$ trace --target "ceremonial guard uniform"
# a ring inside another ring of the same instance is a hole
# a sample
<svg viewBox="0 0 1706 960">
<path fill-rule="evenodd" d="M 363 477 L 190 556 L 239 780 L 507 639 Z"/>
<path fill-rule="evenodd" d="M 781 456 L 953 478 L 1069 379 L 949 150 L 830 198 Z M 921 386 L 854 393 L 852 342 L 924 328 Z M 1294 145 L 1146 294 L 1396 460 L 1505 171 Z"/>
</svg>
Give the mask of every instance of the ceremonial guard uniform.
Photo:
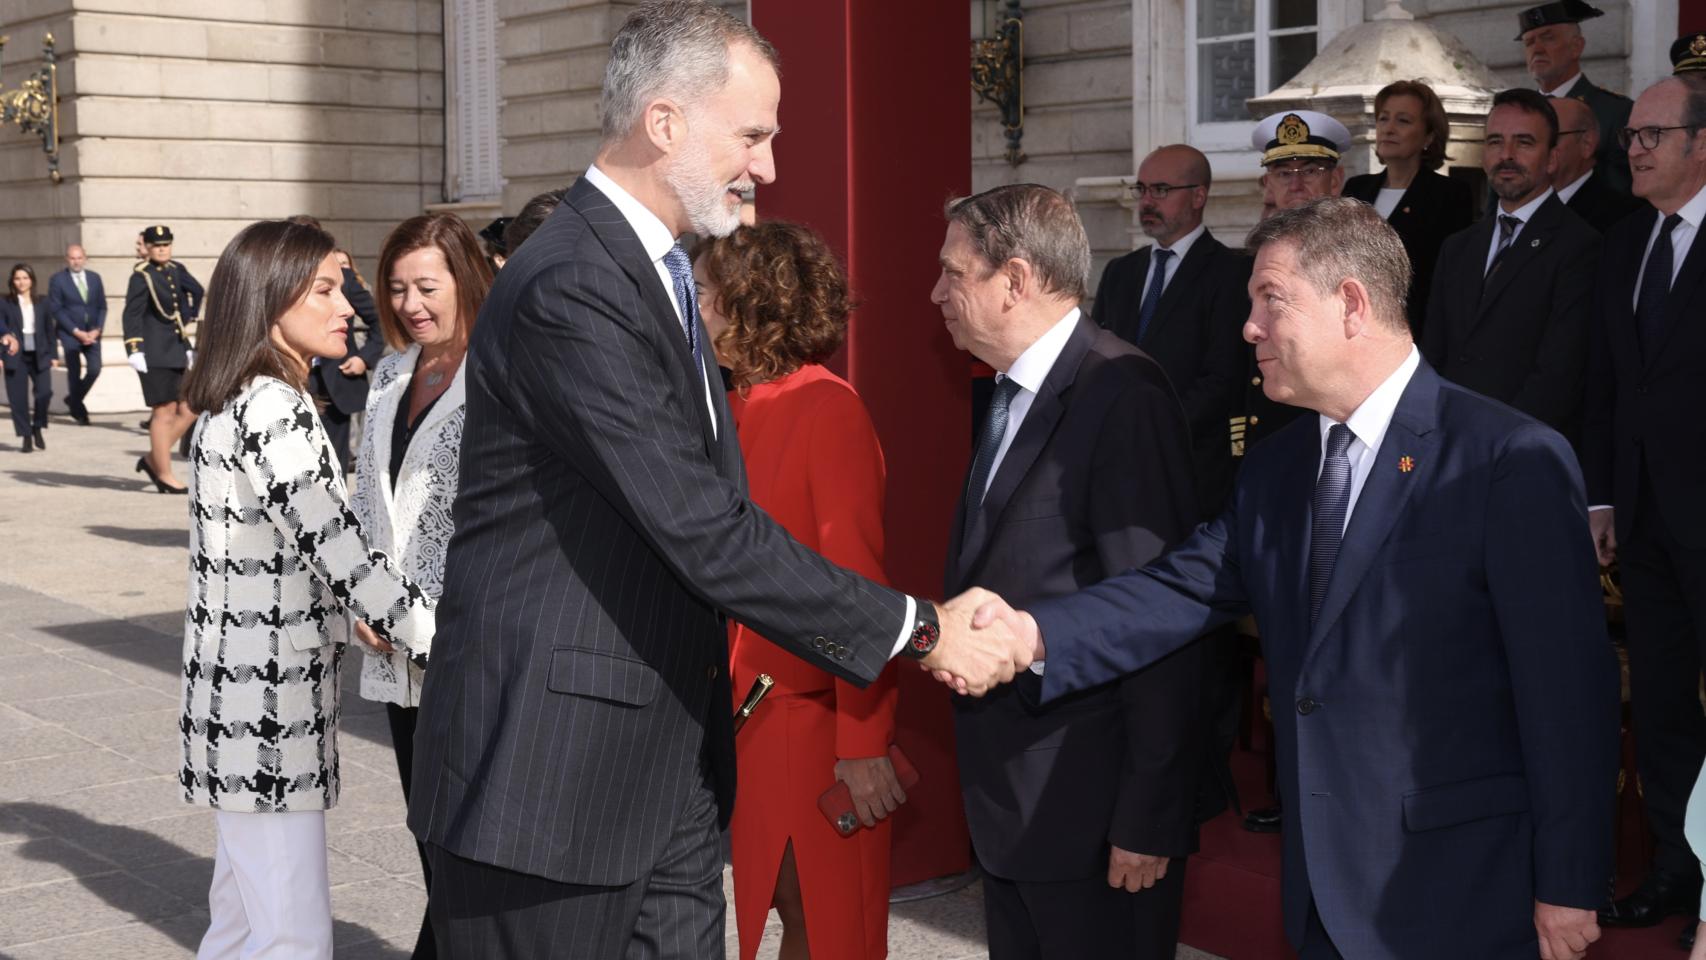
<svg viewBox="0 0 1706 960">
<path fill-rule="evenodd" d="M 1587 79 L 1584 73 L 1578 72 L 1574 83 L 1566 90 L 1540 90 L 1550 96 L 1561 96 L 1580 100 L 1588 105 L 1598 122 L 1600 136 L 1596 167 L 1608 186 L 1623 193 L 1631 192 L 1631 179 L 1626 150 L 1619 144 L 1619 133 L 1627 125 L 1633 103 L 1628 97 L 1600 88 Z M 1582 21 L 1602 16 L 1605 12 L 1579 0 L 1563 0 L 1531 7 L 1520 12 L 1518 43 L 1530 31 L 1557 24 L 1578 24 Z"/>
<path fill-rule="evenodd" d="M 177 401 L 182 374 L 189 364 L 192 347 L 186 327 L 195 322 L 204 298 L 204 288 L 179 261 L 170 260 L 163 264 L 146 259 L 136 265 L 128 283 L 123 316 L 124 343 L 127 357 L 140 353 L 145 363 L 132 362 L 140 374 L 145 402 L 151 408 Z M 158 224 L 143 231 L 144 242 L 150 246 L 172 243 L 173 237 L 169 228 Z"/>
</svg>

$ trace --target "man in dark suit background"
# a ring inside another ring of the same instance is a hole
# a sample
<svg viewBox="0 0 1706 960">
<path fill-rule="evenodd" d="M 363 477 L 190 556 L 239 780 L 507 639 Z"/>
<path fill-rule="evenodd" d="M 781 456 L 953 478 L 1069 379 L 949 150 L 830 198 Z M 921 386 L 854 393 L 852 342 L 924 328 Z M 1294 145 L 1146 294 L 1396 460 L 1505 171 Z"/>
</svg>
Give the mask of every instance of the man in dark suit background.
<svg viewBox="0 0 1706 960">
<path fill-rule="evenodd" d="M 1069 200 L 1044 186 L 1001 186 L 950 205 L 941 276 L 933 292 L 956 344 L 998 371 L 995 392 L 980 434 L 949 544 L 945 579 L 947 596 L 979 585 L 1024 603 L 1072 592 L 1151 559 L 1184 536 L 1196 520 L 1191 471 L 1191 431 L 1158 363 L 1080 313 L 1089 271 L 1089 242 Z M 1203 751 L 1202 654 L 1194 648 L 1143 673 L 1043 708 L 1037 703 L 1043 677 L 1029 672 L 983 699 L 956 698 L 956 745 L 968 824 L 983 876 L 989 950 L 993 960 L 1068 957 L 1170 958 L 1176 950 L 1185 857 L 1195 849 L 1195 787 Z"/>
<path fill-rule="evenodd" d="M 84 400 L 101 370 L 101 338 L 108 309 L 104 286 L 99 274 L 86 269 L 86 253 L 80 244 L 72 243 L 66 250 L 66 269 L 56 272 L 49 280 L 48 304 L 57 329 L 68 379 L 67 406 L 74 420 L 84 426 L 90 422 Z"/>
<path fill-rule="evenodd" d="M 1444 378 L 1511 405 L 1559 431 L 1574 442 L 1579 439 L 1595 261 L 1600 249 L 1600 236 L 1559 201 L 1551 186 L 1555 168 L 1558 122 L 1550 100 L 1528 89 L 1509 89 L 1498 94 L 1486 122 L 1482 163 L 1499 202 L 1494 215 L 1448 238 L 1442 248 L 1420 348 L 1428 363 Z"/>
<path fill-rule="evenodd" d="M 1617 144 L 1617 135 L 1629 118 L 1631 103 L 1629 98 L 1596 86 L 1582 73 L 1581 58 L 1585 50 L 1585 39 L 1580 26 L 1581 21 L 1602 16 L 1604 12 L 1581 0 L 1561 0 L 1527 8 L 1519 13 L 1519 36 L 1515 39 L 1523 45 L 1526 66 L 1543 96 L 1578 99 L 1589 106 L 1597 120 L 1599 129 L 1599 167 L 1611 189 L 1624 193 L 1630 192 L 1630 170 L 1627 157 Z"/>
<path fill-rule="evenodd" d="M 466 357 L 467 421 L 438 628 L 418 719 L 409 821 L 433 868 L 429 913 L 441 956 L 467 958 L 551 956 L 723 958 L 722 827 L 734 795 L 734 758 L 725 613 L 837 677 L 869 684 L 897 652 L 970 671 L 979 690 L 1029 665 L 1029 647 L 969 631 L 969 608 L 918 601 L 833 566 L 800 545 L 748 501 L 739 445 L 698 310 L 682 233 L 725 236 L 738 227 L 742 193 L 775 178 L 771 146 L 780 94 L 774 49 L 748 25 L 701 0 L 654 0 L 632 10 L 613 40 L 601 100 L 602 144 L 591 169 L 497 276 Z"/>
<path fill-rule="evenodd" d="M 1637 132 L 1627 145 L 1636 193 L 1655 210 L 1626 219 L 1607 233 L 1594 314 L 1599 324 L 1584 435 L 1584 458 L 1595 536 L 1602 562 L 1619 561 L 1627 633 L 1632 721 L 1643 800 L 1655 842 L 1653 863 L 1640 888 L 1601 912 L 1607 925 L 1651 926 L 1676 913 L 1693 918 L 1699 904 L 1700 871 L 1682 831 L 1687 800 L 1706 755 L 1706 724 L 1697 692 L 1706 656 L 1706 522 L 1706 429 L 1696 413 L 1700 390 L 1699 359 L 1706 351 L 1706 329 L 1700 322 L 1700 305 L 1706 301 L 1706 244 L 1698 237 L 1706 212 L 1706 74 L 1662 79 L 1641 95 L 1628 122 Z"/>
<path fill-rule="evenodd" d="M 1217 513 L 1230 487 L 1233 468 L 1227 424 L 1238 413 L 1244 390 L 1248 348 L 1239 335 L 1250 306 L 1245 291 L 1251 260 L 1223 245 L 1202 223 L 1211 183 L 1210 165 L 1203 153 L 1185 144 L 1160 147 L 1143 159 L 1134 188 L 1137 193 L 1140 228 L 1155 243 L 1113 260 L 1105 268 L 1097 290 L 1091 319 L 1144 351 L 1158 363 L 1178 394 L 1190 425 L 1198 504 L 1205 517 Z"/>
<path fill-rule="evenodd" d="M 1579 959 L 1599 933 L 1594 916 L 1609 874 L 1618 723 L 1617 670 L 1607 638 L 1581 480 L 1570 445 L 1546 426 L 1438 377 L 1414 350 L 1402 305 L 1410 268 L 1400 240 L 1372 207 L 1337 197 L 1276 215 L 1253 231 L 1252 315 L 1245 334 L 1256 346 L 1271 393 L 1315 411 L 1249 453 L 1227 511 L 1153 564 L 1019 614 L 992 599 L 976 622 L 1000 620 L 1036 639 L 1045 703 L 1142 668 L 1190 643 L 1207 626 L 1249 612 L 1259 621 L 1274 697 L 1280 788 L 1286 812 L 1282 884 L 1286 933 L 1303 958 Z"/>
<path fill-rule="evenodd" d="M 352 417 L 364 411 L 369 384 L 368 372 L 382 356 L 385 346 L 373 297 L 350 267 L 342 270 L 342 293 L 356 313 L 346 340 L 346 355 L 336 363 L 316 359 L 311 368 L 309 378 L 310 392 L 325 404 L 320 416 L 339 462 L 346 473 L 354 470 L 350 452 Z M 301 213 L 288 219 L 326 231 L 318 219 Z M 356 334 L 359 330 L 363 337 L 358 347 Z"/>
<path fill-rule="evenodd" d="M 1612 189 L 1597 168 L 1600 134 L 1597 120 L 1585 102 L 1574 98 L 1552 97 L 1550 101 L 1559 122 L 1559 143 L 1555 152 L 1557 169 L 1552 180 L 1558 195 L 1568 208 L 1602 235 L 1621 219 L 1646 206 L 1642 200 L 1630 194 Z"/>
</svg>

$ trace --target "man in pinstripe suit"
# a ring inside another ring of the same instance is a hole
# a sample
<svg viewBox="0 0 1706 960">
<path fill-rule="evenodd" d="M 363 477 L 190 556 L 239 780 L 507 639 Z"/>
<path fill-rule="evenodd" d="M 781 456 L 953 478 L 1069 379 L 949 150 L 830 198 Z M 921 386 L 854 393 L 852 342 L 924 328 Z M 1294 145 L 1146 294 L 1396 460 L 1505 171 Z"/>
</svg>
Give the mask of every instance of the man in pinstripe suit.
<svg viewBox="0 0 1706 960">
<path fill-rule="evenodd" d="M 839 676 L 866 684 L 900 651 L 989 686 L 1030 662 L 1011 634 L 972 635 L 969 602 L 938 607 L 866 581 L 807 551 L 748 501 L 738 442 L 706 343 L 680 233 L 727 235 L 737 224 L 742 193 L 775 177 L 771 146 L 780 92 L 773 48 L 748 26 L 700 0 L 663 0 L 638 6 L 614 39 L 601 104 L 604 141 L 593 167 L 498 276 L 467 353 L 467 423 L 435 654 L 422 694 L 409 824 L 426 845 L 433 878 L 429 911 L 441 953 L 454 957 L 722 958 L 721 827 L 732 805 L 734 764 L 724 613 Z"/>
</svg>

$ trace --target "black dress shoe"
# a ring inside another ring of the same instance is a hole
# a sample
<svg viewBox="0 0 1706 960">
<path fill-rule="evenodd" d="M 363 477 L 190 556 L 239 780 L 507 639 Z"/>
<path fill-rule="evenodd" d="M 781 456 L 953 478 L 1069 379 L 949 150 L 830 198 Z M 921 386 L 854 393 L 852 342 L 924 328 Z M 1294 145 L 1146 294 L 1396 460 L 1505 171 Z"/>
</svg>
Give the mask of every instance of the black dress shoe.
<svg viewBox="0 0 1706 960">
<path fill-rule="evenodd" d="M 21 443 L 21 451 L 24 453 L 30 453 L 34 451 L 34 443 L 31 436 L 23 436 Z"/>
<path fill-rule="evenodd" d="M 35 445 L 38 449 L 45 450 L 46 447 L 42 432 L 38 429 L 33 431 L 32 436 Z"/>
<path fill-rule="evenodd" d="M 1620 900 L 1614 900 L 1599 910 L 1599 923 L 1609 927 L 1652 927 L 1671 915 L 1697 916 L 1700 900 L 1701 883 L 1699 878 L 1654 868 L 1635 892 Z"/>
<path fill-rule="evenodd" d="M 1283 809 L 1278 805 L 1270 807 L 1253 810 L 1245 817 L 1243 824 L 1245 830 L 1258 833 L 1280 833 L 1283 816 Z"/>
<path fill-rule="evenodd" d="M 1695 945 L 1697 929 L 1701 920 L 1697 918 L 1691 918 L 1682 929 L 1677 939 L 1678 946 L 1685 951 L 1691 951 Z"/>
</svg>

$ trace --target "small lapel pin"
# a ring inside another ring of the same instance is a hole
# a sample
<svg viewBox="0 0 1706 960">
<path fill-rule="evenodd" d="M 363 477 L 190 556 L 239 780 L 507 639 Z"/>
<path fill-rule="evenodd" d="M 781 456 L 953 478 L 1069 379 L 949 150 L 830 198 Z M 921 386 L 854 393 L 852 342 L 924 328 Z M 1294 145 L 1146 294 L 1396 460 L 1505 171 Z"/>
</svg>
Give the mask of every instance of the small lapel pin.
<svg viewBox="0 0 1706 960">
<path fill-rule="evenodd" d="M 1535 248 L 1540 247 L 1541 243 L 1540 239 L 1536 238 L 1532 239 L 1530 244 L 1531 248 Z"/>
<path fill-rule="evenodd" d="M 1400 471 L 1404 473 L 1409 473 L 1415 468 L 1415 462 L 1412 457 L 1405 455 L 1399 459 L 1398 464 Z"/>
<path fill-rule="evenodd" d="M 1412 207 L 1407 206 L 1402 209 L 1402 213 L 1408 214 L 1412 212 Z"/>
</svg>

